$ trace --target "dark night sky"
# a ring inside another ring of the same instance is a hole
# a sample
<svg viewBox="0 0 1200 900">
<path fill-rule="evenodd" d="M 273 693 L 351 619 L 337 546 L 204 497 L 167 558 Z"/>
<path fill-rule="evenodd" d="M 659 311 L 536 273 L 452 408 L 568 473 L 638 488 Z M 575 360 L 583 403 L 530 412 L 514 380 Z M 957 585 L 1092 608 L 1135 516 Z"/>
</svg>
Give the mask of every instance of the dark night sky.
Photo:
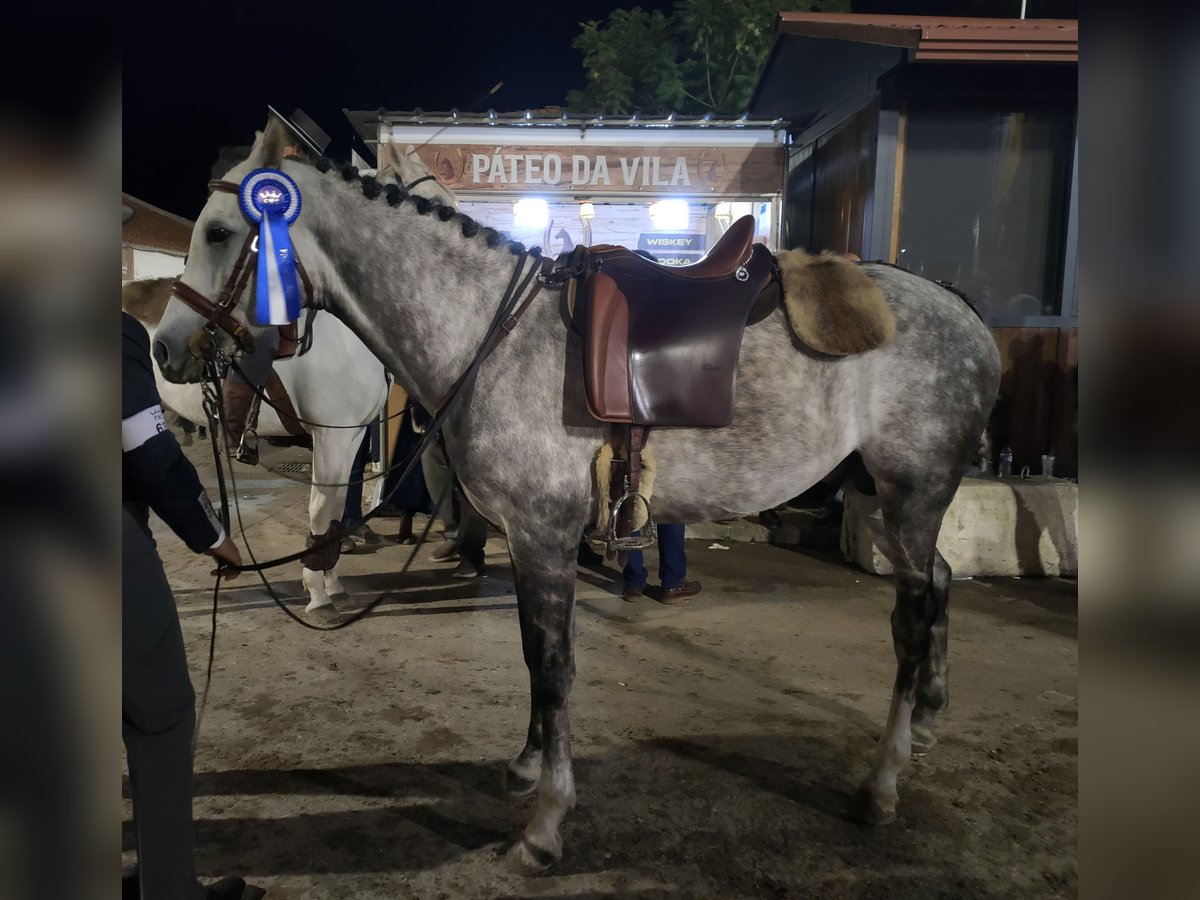
<svg viewBox="0 0 1200 900">
<path fill-rule="evenodd" d="M 582 20 L 603 19 L 613 8 L 634 6 L 669 11 L 674 0 L 563 0 L 534 4 L 454 0 L 450 2 L 349 3 L 341 14 L 337 4 L 232 2 L 225 0 L 178 4 L 132 0 L 124 4 L 123 113 L 123 190 L 170 211 L 194 218 L 204 203 L 209 170 L 221 145 L 247 144 L 265 123 L 268 102 L 285 114 L 301 106 L 333 137 L 332 156 L 348 157 L 352 130 L 341 109 L 464 109 L 499 80 L 505 86 L 477 108 L 504 111 L 562 104 L 569 89 L 584 86 L 580 52 L 570 47 Z M 854 10 L 979 15 L 1016 15 L 1020 0 L 860 0 Z M 1075 0 L 1028 0 L 1029 15 L 1074 15 Z M 274 52 L 262 52 L 267 37 Z"/>
</svg>

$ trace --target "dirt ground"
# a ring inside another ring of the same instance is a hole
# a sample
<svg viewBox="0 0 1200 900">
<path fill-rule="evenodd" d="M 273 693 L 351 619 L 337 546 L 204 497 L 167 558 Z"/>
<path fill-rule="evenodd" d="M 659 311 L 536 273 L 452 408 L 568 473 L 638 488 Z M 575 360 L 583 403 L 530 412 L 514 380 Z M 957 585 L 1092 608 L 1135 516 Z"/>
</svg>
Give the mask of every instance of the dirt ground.
<svg viewBox="0 0 1200 900">
<path fill-rule="evenodd" d="M 527 722 L 528 680 L 521 658 L 516 603 L 502 537 L 488 544 L 489 578 L 455 583 L 423 547 L 408 576 L 395 576 L 410 548 L 395 546 L 343 558 L 348 611 L 384 590 L 396 592 L 371 617 L 346 630 L 322 635 L 294 625 L 244 575 L 221 597 L 215 670 L 196 759 L 197 862 L 203 877 L 240 873 L 272 898 L 911 897 L 1067 897 L 1076 895 L 1077 595 L 1073 580 L 960 580 L 953 585 L 950 640 L 951 705 L 941 718 L 938 745 L 902 777 L 898 823 L 872 831 L 846 819 L 848 798 L 867 770 L 887 708 L 894 666 L 888 619 L 894 596 L 891 581 L 856 571 L 833 554 L 742 543 L 723 551 L 689 540 L 689 575 L 703 581 L 704 593 L 685 608 L 621 601 L 615 570 L 579 570 L 576 675 L 571 704 L 578 806 L 564 826 L 565 858 L 550 874 L 531 878 L 510 871 L 503 856 L 532 808 L 501 793 L 502 767 L 521 747 Z M 306 531 L 307 490 L 259 469 L 237 468 L 249 538 L 259 557 L 297 550 Z M 197 691 L 204 682 L 211 598 L 210 567 L 160 527 L 158 543 L 176 594 Z M 276 572 L 273 579 L 302 610 L 298 565 Z M 130 862 L 133 845 L 126 798 L 124 851 Z M 190 452 L 207 484 L 213 475 L 201 452 Z M 396 521 L 383 519 L 379 529 L 394 535 Z"/>
</svg>

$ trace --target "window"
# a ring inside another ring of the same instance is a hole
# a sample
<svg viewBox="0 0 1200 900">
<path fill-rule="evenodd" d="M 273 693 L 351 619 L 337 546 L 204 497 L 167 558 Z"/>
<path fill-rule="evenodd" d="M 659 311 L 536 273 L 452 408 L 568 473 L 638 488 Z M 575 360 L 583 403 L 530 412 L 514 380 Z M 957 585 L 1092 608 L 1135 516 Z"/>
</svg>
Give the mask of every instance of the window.
<svg viewBox="0 0 1200 900">
<path fill-rule="evenodd" d="M 910 108 L 907 118 L 902 179 L 902 202 L 895 262 L 930 279 L 948 281 L 963 290 L 988 320 L 1059 315 L 1073 140 L 1073 112 L 1067 107 L 1044 107 L 1015 111 L 946 104 Z"/>
<path fill-rule="evenodd" d="M 717 201 L 695 198 L 648 198 L 643 202 L 609 200 L 597 195 L 586 201 L 532 200 L 528 197 L 459 201 L 463 212 L 529 246 L 541 246 L 549 256 L 567 252 L 577 245 L 614 244 L 648 252 L 665 265 L 685 266 L 698 260 L 713 246 L 733 221 L 747 214 L 756 217 L 756 239 L 772 247 L 776 200 L 764 198 Z M 536 204 L 539 218 L 531 216 Z"/>
</svg>

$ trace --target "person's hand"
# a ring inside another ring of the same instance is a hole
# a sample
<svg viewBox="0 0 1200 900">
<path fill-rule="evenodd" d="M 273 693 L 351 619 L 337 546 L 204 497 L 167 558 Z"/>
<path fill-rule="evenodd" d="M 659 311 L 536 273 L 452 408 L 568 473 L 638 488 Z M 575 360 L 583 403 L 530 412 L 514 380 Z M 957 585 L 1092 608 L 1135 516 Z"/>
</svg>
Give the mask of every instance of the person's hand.
<svg viewBox="0 0 1200 900">
<path fill-rule="evenodd" d="M 221 574 L 230 581 L 238 576 L 239 571 L 229 569 L 228 566 L 240 567 L 242 563 L 241 553 L 227 534 L 222 543 L 208 551 L 219 563 L 218 568 L 212 571 L 212 575 Z"/>
</svg>

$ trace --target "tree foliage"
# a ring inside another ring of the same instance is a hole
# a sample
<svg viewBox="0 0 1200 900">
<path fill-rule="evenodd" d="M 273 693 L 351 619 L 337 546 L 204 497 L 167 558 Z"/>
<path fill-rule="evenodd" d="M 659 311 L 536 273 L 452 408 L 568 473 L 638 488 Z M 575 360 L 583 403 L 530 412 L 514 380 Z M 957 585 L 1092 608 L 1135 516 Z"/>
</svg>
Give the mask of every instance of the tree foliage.
<svg viewBox="0 0 1200 900">
<path fill-rule="evenodd" d="M 639 8 L 614 10 L 605 22 L 587 21 L 572 46 L 582 51 L 588 81 L 586 89 L 569 92 L 567 103 L 570 110 L 585 113 L 603 110 L 608 114 L 627 115 L 635 111 L 657 116 L 668 112 L 734 114 L 744 111 L 769 48 L 776 17 L 780 11 L 850 11 L 850 0 L 679 0 L 669 18 L 658 11 L 646 12 Z"/>
</svg>

